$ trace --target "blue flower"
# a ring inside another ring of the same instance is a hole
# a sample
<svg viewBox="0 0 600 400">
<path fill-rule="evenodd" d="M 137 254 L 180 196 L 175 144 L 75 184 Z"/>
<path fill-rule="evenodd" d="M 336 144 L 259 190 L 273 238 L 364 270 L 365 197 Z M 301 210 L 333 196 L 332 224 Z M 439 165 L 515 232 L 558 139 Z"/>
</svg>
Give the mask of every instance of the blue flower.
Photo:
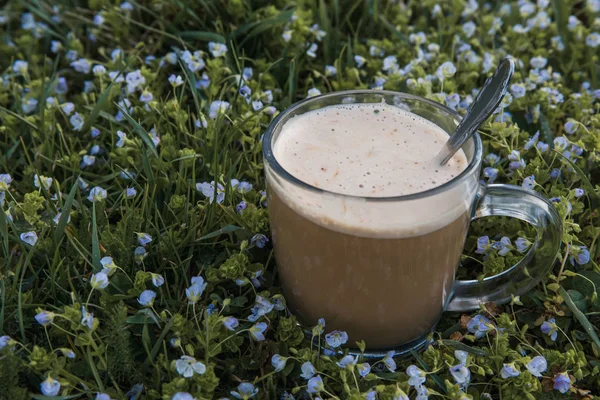
<svg viewBox="0 0 600 400">
<path fill-rule="evenodd" d="M 183 85 L 184 82 L 181 76 L 179 75 L 177 75 L 171 74 L 168 79 L 168 81 L 173 87 L 177 87 Z"/>
<path fill-rule="evenodd" d="M 525 178 L 524 179 L 522 185 L 522 187 L 529 190 L 533 190 L 535 186 L 535 177 L 536 176 L 532 175 Z"/>
<path fill-rule="evenodd" d="M 509 238 L 505 236 L 506 237 L 502 237 L 500 241 L 495 242 L 492 246 L 496 251 L 497 249 L 499 256 L 504 256 L 509 253 L 512 248 L 512 244 Z"/>
<path fill-rule="evenodd" d="M 461 363 L 450 368 L 450 372 L 454 379 L 456 383 L 460 385 L 462 388 L 466 388 L 469 384 L 471 375 L 469 369 L 465 365 Z"/>
<path fill-rule="evenodd" d="M 40 325 L 45 326 L 46 326 L 52 323 L 55 316 L 56 315 L 52 312 L 46 311 L 42 311 L 35 315 L 35 319 Z"/>
<path fill-rule="evenodd" d="M 93 327 L 94 321 L 93 313 L 89 313 L 83 305 L 81 308 L 82 317 L 81 324 L 88 327 L 90 329 L 94 328 Z"/>
<path fill-rule="evenodd" d="M 515 242 L 516 247 L 518 252 L 522 253 L 526 252 L 531 244 L 531 242 L 525 238 L 519 237 Z"/>
<path fill-rule="evenodd" d="M 477 248 L 475 251 L 476 254 L 485 254 L 491 247 L 490 240 L 488 236 L 484 236 L 480 237 L 477 239 Z"/>
<path fill-rule="evenodd" d="M 458 105 L 460 102 L 460 97 L 458 94 L 454 93 L 445 97 L 445 102 L 448 107 L 454 110 L 455 110 Z"/>
<path fill-rule="evenodd" d="M 134 251 L 134 259 L 137 264 L 141 264 L 146 257 L 147 257 L 147 253 L 144 247 L 140 246 L 138 246 Z"/>
<path fill-rule="evenodd" d="M 253 74 L 253 69 L 250 67 L 245 67 L 242 72 L 242 76 L 244 80 L 248 81 L 252 78 Z"/>
<path fill-rule="evenodd" d="M 576 188 L 574 191 L 574 195 L 576 198 L 580 198 L 581 197 L 585 194 L 584 190 L 580 188 Z"/>
<path fill-rule="evenodd" d="M 36 108 L 38 104 L 38 100 L 34 98 L 29 97 L 27 98 L 22 99 L 22 103 L 21 107 L 24 114 L 29 114 L 33 112 Z"/>
<path fill-rule="evenodd" d="M 541 330 L 542 332 L 550 337 L 552 341 L 556 341 L 558 333 L 558 328 L 556 324 L 556 322 L 554 318 L 550 318 L 548 321 L 544 321 L 542 325 L 541 326 Z"/>
<path fill-rule="evenodd" d="M 263 322 L 261 322 L 253 325 L 249 330 L 250 333 L 253 338 L 258 341 L 262 341 L 266 339 L 265 338 L 264 333 L 267 328 L 267 324 Z"/>
<path fill-rule="evenodd" d="M 84 155 L 80 166 L 82 169 L 86 167 L 92 166 L 95 164 L 96 158 L 95 156 L 91 155 Z"/>
<path fill-rule="evenodd" d="M 237 390 L 238 391 L 231 391 L 230 394 L 234 397 L 238 399 L 242 399 L 245 400 L 250 398 L 256 395 L 257 394 L 259 389 L 255 387 L 252 383 L 247 382 L 243 382 L 238 385 Z"/>
<path fill-rule="evenodd" d="M 151 278 L 152 282 L 155 287 L 159 287 L 163 285 L 165 281 L 164 282 L 164 278 L 160 275 L 161 274 L 151 273 Z"/>
<path fill-rule="evenodd" d="M 261 234 L 255 234 L 251 239 L 251 244 L 256 245 L 256 247 L 260 248 L 264 248 L 269 241 L 269 240 L 265 235 Z"/>
<path fill-rule="evenodd" d="M 230 108 L 230 103 L 229 103 L 225 101 L 218 100 L 214 100 L 211 104 L 209 108 L 209 118 L 213 119 L 217 119 L 219 115 L 225 114 Z"/>
<path fill-rule="evenodd" d="M 491 184 L 497 179 L 499 170 L 497 168 L 489 167 L 485 167 L 483 171 L 483 176 L 488 179 L 487 180 L 488 183 Z"/>
<path fill-rule="evenodd" d="M 537 377 L 542 377 L 541 373 L 545 372 L 547 368 L 547 363 L 546 359 L 542 356 L 536 356 L 527 364 L 526 365 L 527 370 L 533 375 Z"/>
<path fill-rule="evenodd" d="M 136 189 L 132 187 L 128 187 L 125 192 L 125 196 L 128 198 L 136 197 L 137 193 Z"/>
<path fill-rule="evenodd" d="M 259 295 L 256 298 L 255 305 L 252 307 L 251 312 L 252 313 L 248 318 L 249 321 L 254 322 L 258 320 L 262 316 L 267 314 L 273 310 L 274 306 L 269 300 Z"/>
<path fill-rule="evenodd" d="M 262 109 L 264 107 L 263 103 L 259 100 L 255 100 L 257 101 L 252 101 L 252 107 L 254 111 L 258 111 Z"/>
<path fill-rule="evenodd" d="M 467 327 L 468 331 L 474 334 L 476 338 L 480 338 L 484 336 L 491 328 L 490 326 L 491 324 L 490 320 L 485 317 L 481 315 L 477 315 L 468 322 Z"/>
<path fill-rule="evenodd" d="M 567 393 L 570 389 L 571 385 L 571 381 L 569 376 L 567 372 L 562 372 L 557 374 L 554 378 L 554 383 L 553 388 L 563 394 Z"/>
<path fill-rule="evenodd" d="M 319 89 L 315 88 L 310 88 L 307 93 L 307 97 L 313 97 L 317 96 L 321 94 L 321 91 Z"/>
<path fill-rule="evenodd" d="M 548 62 L 547 58 L 541 57 L 542 56 L 539 56 L 531 58 L 530 63 L 531 67 L 536 69 L 540 69 L 545 68 Z"/>
<path fill-rule="evenodd" d="M 538 142 L 536 146 L 538 150 L 542 153 L 544 153 L 548 151 L 549 149 L 549 145 L 545 143 L 540 141 L 541 142 Z"/>
<path fill-rule="evenodd" d="M 528 140 L 524 146 L 524 150 L 528 150 L 535 146 L 537 144 L 540 133 L 540 131 L 538 130 L 533 137 L 532 137 Z"/>
<path fill-rule="evenodd" d="M 354 58 L 355 63 L 356 63 L 358 68 L 360 68 L 365 64 L 367 60 L 363 57 L 359 55 L 355 55 Z"/>
<path fill-rule="evenodd" d="M 225 44 L 213 42 L 209 42 L 208 46 L 209 50 L 213 56 L 213 57 L 218 58 L 224 56 L 227 52 L 227 47 Z"/>
<path fill-rule="evenodd" d="M 572 246 L 571 251 L 570 261 L 573 266 L 575 262 L 576 263 L 580 265 L 582 265 L 587 264 L 590 260 L 590 254 L 588 248 L 585 246 Z"/>
<path fill-rule="evenodd" d="M 69 121 L 74 131 L 80 131 L 83 126 L 84 123 L 83 119 L 79 113 L 75 112 L 69 119 Z"/>
<path fill-rule="evenodd" d="M 151 307 L 156 297 L 156 293 L 154 291 L 150 290 L 144 290 L 140 295 L 138 299 L 137 300 L 140 305 L 148 307 Z"/>
<path fill-rule="evenodd" d="M 337 72 L 337 70 L 335 66 L 330 65 L 326 65 L 325 70 L 325 76 L 330 77 L 332 77 L 336 76 Z"/>
<path fill-rule="evenodd" d="M 70 359 L 74 359 L 75 358 L 75 354 L 73 351 L 73 350 L 66 348 L 61 348 L 60 350 L 62 354 L 66 357 Z"/>
<path fill-rule="evenodd" d="M 48 376 L 40 385 L 40 389 L 41 393 L 45 396 L 57 396 L 60 391 L 61 386 L 59 382 Z"/>
<path fill-rule="evenodd" d="M 586 39 L 586 45 L 592 48 L 596 48 L 596 47 L 600 46 L 600 34 L 596 32 L 593 32 L 587 36 Z"/>
<path fill-rule="evenodd" d="M 20 60 L 16 60 L 13 64 L 12 69 L 15 74 L 22 75 L 26 75 L 28 70 L 28 64 L 26 61 Z"/>
<path fill-rule="evenodd" d="M 384 365 L 385 365 L 390 372 L 395 372 L 396 368 L 396 364 L 393 358 L 396 352 L 392 351 L 388 351 L 390 352 L 387 352 L 386 356 L 383 360 Z"/>
<path fill-rule="evenodd" d="M 437 69 L 436 74 L 441 81 L 445 78 L 451 78 L 455 74 L 457 70 L 454 64 L 450 61 L 446 61 Z"/>
<path fill-rule="evenodd" d="M 76 71 L 84 74 L 88 74 L 90 72 L 91 68 L 91 63 L 87 60 L 83 58 L 77 59 L 79 60 L 74 61 L 70 64 Z"/>
<path fill-rule="evenodd" d="M 335 330 L 325 335 L 325 340 L 328 346 L 332 348 L 336 348 L 344 344 L 348 341 L 348 336 L 346 332 L 342 331 Z"/>
<path fill-rule="evenodd" d="M 202 277 L 198 276 L 191 279 L 191 286 L 186 289 L 186 296 L 189 300 L 189 304 L 193 304 L 197 303 L 205 289 L 207 285 Z"/>
<path fill-rule="evenodd" d="M 107 287 L 109 283 L 108 275 L 106 273 L 102 272 L 98 272 L 98 273 L 92 275 L 90 279 L 90 284 L 93 289 L 103 289 Z"/>
<path fill-rule="evenodd" d="M 144 247 L 148 245 L 153 240 L 152 236 L 146 233 L 137 233 L 137 237 L 139 245 Z"/>
<path fill-rule="evenodd" d="M 275 368 L 275 372 L 279 372 L 285 368 L 288 357 L 282 357 L 282 356 L 278 354 L 274 354 L 272 357 L 271 362 L 272 366 Z"/>
<path fill-rule="evenodd" d="M 475 32 L 476 28 L 476 24 L 471 21 L 467 22 L 468 23 L 463 24 L 462 29 L 463 32 L 467 38 L 471 38 Z"/>
<path fill-rule="evenodd" d="M 569 141 L 563 136 L 559 137 L 556 137 L 553 142 L 555 150 L 562 152 L 568 147 L 569 143 Z"/>
<path fill-rule="evenodd" d="M 95 400 L 111 400 L 110 396 L 108 394 L 102 393 L 97 393 Z"/>
<path fill-rule="evenodd" d="M 306 52 L 307 55 L 312 58 L 316 58 L 316 52 L 318 49 L 318 44 L 316 43 L 311 43 L 309 47 Z"/>
<path fill-rule="evenodd" d="M 576 121 L 572 120 L 569 119 L 564 125 L 565 131 L 568 134 L 572 134 L 576 132 L 579 126 L 579 125 Z"/>
<path fill-rule="evenodd" d="M 1 350 L 10 345 L 12 341 L 11 337 L 6 335 L 5 335 L 0 337 L 0 350 Z"/>
<path fill-rule="evenodd" d="M 196 88 L 199 89 L 205 89 L 209 87 L 211 81 L 209 77 L 206 73 L 203 73 L 201 77 L 201 79 L 197 80 L 196 84 Z"/>
<path fill-rule="evenodd" d="M 335 363 L 339 366 L 339 367 L 344 369 L 345 368 L 352 370 L 356 364 L 358 360 L 358 357 L 355 357 L 351 355 L 345 355 L 340 361 Z"/>
<path fill-rule="evenodd" d="M 493 166 L 498 163 L 499 163 L 500 159 L 500 157 L 494 153 L 490 153 L 485 156 L 484 160 L 488 165 Z"/>
<path fill-rule="evenodd" d="M 235 331 L 238 326 L 239 326 L 239 322 L 238 319 L 232 316 L 228 316 L 223 318 L 223 324 L 225 328 L 231 331 Z"/>
<path fill-rule="evenodd" d="M 245 201 L 241 201 L 236 207 L 236 211 L 240 214 L 247 208 L 247 203 Z"/>
<path fill-rule="evenodd" d="M 97 138 L 100 134 L 101 132 L 97 129 L 98 128 L 92 127 L 90 131 L 90 134 L 92 138 Z"/>
<path fill-rule="evenodd" d="M 310 361 L 306 361 L 308 362 L 303 363 L 301 367 L 302 372 L 300 376 L 306 380 L 310 379 L 315 375 L 316 371 L 314 367 Z"/>
<path fill-rule="evenodd" d="M 506 364 L 505 362 L 501 371 L 501 376 L 503 379 L 507 379 L 512 377 L 516 377 L 520 375 L 520 371 L 515 367 L 514 363 L 510 363 Z"/>
<path fill-rule="evenodd" d="M 180 359 L 175 362 L 177 372 L 185 378 L 191 378 L 194 374 L 203 375 L 206 371 L 206 366 L 202 362 L 198 361 L 194 358 L 189 356 L 183 355 Z"/>
<path fill-rule="evenodd" d="M 96 186 L 90 190 L 90 192 L 87 198 L 90 202 L 98 202 L 103 200 L 106 199 L 107 195 L 107 191 L 104 189 L 98 186 Z"/>
<path fill-rule="evenodd" d="M 152 101 L 153 100 L 153 96 L 152 93 L 146 90 L 144 90 L 141 94 L 139 98 L 140 101 L 144 103 L 148 103 Z"/>
<path fill-rule="evenodd" d="M 320 376 L 316 376 L 309 379 L 307 386 L 307 392 L 312 394 L 317 393 L 318 393 L 324 390 L 324 383 L 321 377 Z"/>
<path fill-rule="evenodd" d="M 357 369 L 360 376 L 364 378 L 364 377 L 370 373 L 371 369 L 371 367 L 369 363 L 362 363 L 357 365 Z"/>
<path fill-rule="evenodd" d="M 516 99 L 524 97 L 526 94 L 527 89 L 526 89 L 525 85 L 521 84 L 515 84 L 517 83 L 510 85 L 510 91 L 511 93 Z"/>
<path fill-rule="evenodd" d="M 414 365 L 411 365 L 407 368 L 406 373 L 409 377 L 409 381 L 408 382 L 410 386 L 416 387 L 420 387 L 426 380 L 426 373 Z"/>
<path fill-rule="evenodd" d="M 561 172 L 559 168 L 553 168 L 550 173 L 550 177 L 553 179 L 557 179 L 560 175 Z"/>
<path fill-rule="evenodd" d="M 20 240 L 32 246 L 34 246 L 37 242 L 38 238 L 37 233 L 33 231 L 28 231 L 30 232 L 25 232 L 20 234 Z"/>
<path fill-rule="evenodd" d="M 170 399 L 173 400 L 197 400 L 192 395 L 186 392 L 178 392 Z"/>
<path fill-rule="evenodd" d="M 126 11 L 132 11 L 133 9 L 133 5 L 127 1 L 126 1 L 122 3 L 121 2 L 120 8 L 121 10 Z"/>
</svg>

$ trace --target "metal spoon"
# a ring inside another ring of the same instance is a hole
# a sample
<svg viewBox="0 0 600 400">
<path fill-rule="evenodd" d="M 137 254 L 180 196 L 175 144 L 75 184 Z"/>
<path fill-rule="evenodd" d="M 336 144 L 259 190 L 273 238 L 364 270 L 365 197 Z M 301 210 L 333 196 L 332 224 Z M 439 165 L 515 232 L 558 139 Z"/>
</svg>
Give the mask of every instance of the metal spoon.
<svg viewBox="0 0 600 400">
<path fill-rule="evenodd" d="M 469 107 L 465 115 L 450 137 L 436 157 L 440 161 L 440 165 L 445 165 L 450 159 L 477 130 L 488 118 L 499 105 L 506 92 L 515 68 L 515 63 L 511 58 L 507 57 L 501 61 L 493 75 L 487 79 L 485 83 L 473 102 Z"/>
</svg>

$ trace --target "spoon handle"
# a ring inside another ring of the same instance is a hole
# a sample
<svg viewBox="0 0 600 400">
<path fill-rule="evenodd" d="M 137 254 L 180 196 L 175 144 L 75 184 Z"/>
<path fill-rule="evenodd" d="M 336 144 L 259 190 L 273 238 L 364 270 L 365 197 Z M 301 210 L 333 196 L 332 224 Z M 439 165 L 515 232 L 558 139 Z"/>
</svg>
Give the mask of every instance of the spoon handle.
<svg viewBox="0 0 600 400">
<path fill-rule="evenodd" d="M 471 136 L 487 119 L 499 105 L 507 91 L 508 85 L 515 69 L 515 63 L 511 58 L 507 57 L 500 61 L 497 69 L 491 77 L 487 79 L 485 83 L 473 102 L 468 109 L 465 115 L 451 136 L 437 156 L 440 161 L 440 165 L 446 164 L 450 159 L 463 145 Z"/>
</svg>

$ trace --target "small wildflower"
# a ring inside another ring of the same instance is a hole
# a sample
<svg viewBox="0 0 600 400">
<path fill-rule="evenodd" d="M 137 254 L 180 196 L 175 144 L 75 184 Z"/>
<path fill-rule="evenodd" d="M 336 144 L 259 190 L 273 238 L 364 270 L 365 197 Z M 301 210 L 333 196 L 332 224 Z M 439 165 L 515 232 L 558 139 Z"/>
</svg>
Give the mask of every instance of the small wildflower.
<svg viewBox="0 0 600 400">
<path fill-rule="evenodd" d="M 46 326 L 52 323 L 55 316 L 56 315 L 52 312 L 46 311 L 44 310 L 35 315 L 35 319 L 40 325 L 45 326 Z"/>
<path fill-rule="evenodd" d="M 103 289 L 107 287 L 109 283 L 108 275 L 106 273 L 102 272 L 98 272 L 98 273 L 92 275 L 90 279 L 90 283 L 93 289 Z"/>
<path fill-rule="evenodd" d="M 541 377 L 542 375 L 541 374 L 546 371 L 547 367 L 547 363 L 546 359 L 542 356 L 536 356 L 527 364 L 526 365 L 527 370 L 533 375 L 537 377 Z"/>
<path fill-rule="evenodd" d="M 306 52 L 307 55 L 312 58 L 316 58 L 316 51 L 318 50 L 318 46 L 316 43 L 312 43 L 309 47 Z"/>
<path fill-rule="evenodd" d="M 32 246 L 34 246 L 37 242 L 38 238 L 37 233 L 33 231 L 28 231 L 30 232 L 25 232 L 20 234 L 20 240 Z"/>
<path fill-rule="evenodd" d="M 92 329 L 94 324 L 94 320 L 93 313 L 89 313 L 83 305 L 81 309 L 82 317 L 81 324 L 84 326 L 89 327 L 87 328 Z"/>
<path fill-rule="evenodd" d="M 138 246 L 134 251 L 134 259 L 137 264 L 141 264 L 143 261 L 147 256 L 147 252 L 145 248 L 141 246 Z"/>
<path fill-rule="evenodd" d="M 455 74 L 457 70 L 453 63 L 449 61 L 447 61 L 440 66 L 437 71 L 436 74 L 441 81 L 445 78 L 451 78 Z"/>
<path fill-rule="evenodd" d="M 541 326 L 541 330 L 542 332 L 550 337 L 552 341 L 556 341 L 558 334 L 558 330 L 555 319 L 551 317 L 548 321 L 544 321 L 542 325 Z"/>
<path fill-rule="evenodd" d="M 278 354 L 274 354 L 271 359 L 271 363 L 274 368 L 275 368 L 275 372 L 279 372 L 283 370 L 285 368 L 288 357 L 282 357 L 282 356 Z"/>
<path fill-rule="evenodd" d="M 183 85 L 184 82 L 181 76 L 179 75 L 177 75 L 171 74 L 168 79 L 169 83 L 174 87 L 177 87 Z"/>
<path fill-rule="evenodd" d="M 70 359 L 74 359 L 75 358 L 75 354 L 73 351 L 73 350 L 66 348 L 61 348 L 60 350 L 62 354 L 66 357 Z"/>
<path fill-rule="evenodd" d="M 190 378 L 196 374 L 201 375 L 206 372 L 206 366 L 202 362 L 198 361 L 194 358 L 189 356 L 184 355 L 175 362 L 177 372 L 185 378 Z"/>
<path fill-rule="evenodd" d="M 240 214 L 247 208 L 247 203 L 245 201 L 241 201 L 236 207 L 236 211 Z"/>
<path fill-rule="evenodd" d="M 152 93 L 146 90 L 144 90 L 141 94 L 139 98 L 140 101 L 144 103 L 148 103 L 152 101 L 153 100 L 153 96 Z"/>
<path fill-rule="evenodd" d="M 148 307 L 152 307 L 154 300 L 156 296 L 156 292 L 155 292 L 151 290 L 144 290 L 140 295 L 138 299 L 137 300 L 140 305 Z"/>
<path fill-rule="evenodd" d="M 567 134 L 572 134 L 576 132 L 579 126 L 577 122 L 572 120 L 568 120 L 564 125 L 565 131 Z"/>
<path fill-rule="evenodd" d="M 204 196 L 208 198 L 211 204 L 215 199 L 215 185 L 214 180 L 210 183 L 205 182 L 196 184 L 196 189 L 201 192 Z M 224 188 L 221 184 L 217 184 L 216 191 L 216 202 L 220 205 L 224 200 L 225 195 Z"/>
<path fill-rule="evenodd" d="M 354 58 L 354 60 L 358 68 L 362 68 L 362 66 L 366 63 L 366 59 L 363 57 L 359 55 L 355 55 Z"/>
<path fill-rule="evenodd" d="M 256 247 L 260 248 L 264 248 L 269 241 L 269 240 L 265 235 L 261 234 L 255 234 L 251 239 L 251 244 L 256 245 Z"/>
<path fill-rule="evenodd" d="M 230 104 L 228 102 L 224 101 L 216 100 L 211 103 L 209 110 L 209 117 L 212 119 L 217 119 L 219 115 L 225 114 L 229 109 L 230 108 Z"/>
<path fill-rule="evenodd" d="M 237 318 L 230 316 L 223 318 L 223 324 L 225 327 L 227 329 L 231 331 L 235 331 L 239 325 L 239 322 Z"/>
<path fill-rule="evenodd" d="M 300 375 L 303 379 L 308 380 L 310 379 L 315 375 L 316 371 L 313 365 L 310 361 L 306 361 L 308 362 L 303 363 L 301 367 L 301 371 L 302 371 L 301 375 Z"/>
<path fill-rule="evenodd" d="M 203 278 L 198 276 L 199 277 L 193 277 L 191 281 L 191 286 L 186 289 L 186 296 L 189 300 L 189 304 L 196 304 L 202 295 L 208 283 L 205 283 Z"/>
<path fill-rule="evenodd" d="M 524 179 L 522 185 L 522 187 L 529 190 L 533 190 L 535 185 L 535 177 L 536 176 L 532 175 L 525 178 Z"/>
<path fill-rule="evenodd" d="M 151 279 L 154 286 L 158 288 L 159 287 L 163 285 L 165 281 L 163 277 L 159 274 L 153 273 L 151 273 Z"/>
<path fill-rule="evenodd" d="M 571 249 L 570 261 L 573 266 L 576 263 L 580 265 L 586 265 L 590 260 L 590 254 L 588 248 L 585 246 L 573 246 Z"/>
<path fill-rule="evenodd" d="M 395 372 L 396 368 L 396 364 L 393 358 L 395 354 L 395 352 L 393 351 L 389 351 L 386 355 L 386 356 L 383 360 L 384 365 L 385 365 L 390 372 Z"/>
<path fill-rule="evenodd" d="M 57 396 L 60 391 L 61 386 L 59 382 L 48 376 L 40 385 L 40 389 L 41 393 L 45 396 Z"/>
<path fill-rule="evenodd" d="M 309 379 L 307 387 L 307 392 L 312 394 L 317 393 L 318 393 L 324 390 L 324 383 L 321 377 L 320 376 L 316 376 Z"/>
<path fill-rule="evenodd" d="M 308 90 L 308 96 L 306 97 L 312 97 L 317 96 L 321 94 L 321 91 L 319 89 L 315 88 L 312 88 Z"/>
<path fill-rule="evenodd" d="M 474 334 L 476 338 L 480 338 L 484 336 L 490 329 L 491 322 L 485 317 L 481 315 L 477 315 L 468 322 L 467 327 L 468 331 Z"/>
<path fill-rule="evenodd" d="M 137 194 L 137 193 L 136 189 L 132 187 L 127 187 L 125 191 L 125 196 L 128 198 L 132 198 L 136 196 Z"/>
<path fill-rule="evenodd" d="M 337 72 L 336 66 L 328 65 L 325 68 L 325 76 L 332 77 L 336 76 Z"/>
<path fill-rule="evenodd" d="M 0 337 L 0 351 L 8 346 L 9 346 L 12 341 L 11 337 L 6 335 Z"/>
<path fill-rule="evenodd" d="M 336 348 L 344 344 L 348 341 L 348 336 L 346 332 L 342 331 L 335 330 L 325 335 L 325 340 L 328 346 L 332 348 Z"/>
<path fill-rule="evenodd" d="M 102 393 L 97 393 L 95 399 L 93 400 L 111 400 L 110 396 L 108 394 Z"/>
<path fill-rule="evenodd" d="M 101 267 L 102 265 L 102 271 L 100 271 L 104 273 L 108 276 L 111 276 L 116 270 L 118 268 L 111 257 L 107 256 L 104 256 L 100 261 Z"/>
<path fill-rule="evenodd" d="M 475 252 L 478 254 L 485 254 L 491 247 L 490 238 L 486 235 L 486 236 L 479 237 L 477 240 L 477 248 Z"/>
<path fill-rule="evenodd" d="M 97 186 L 91 189 L 87 199 L 91 202 L 99 202 L 107 198 L 107 191 L 104 189 L 98 186 Z"/>
<path fill-rule="evenodd" d="M 26 61 L 20 60 L 16 60 L 13 64 L 12 69 L 15 74 L 20 75 L 26 75 L 28 71 L 28 64 Z"/>
<path fill-rule="evenodd" d="M 596 32 L 593 32 L 586 37 L 586 45 L 589 47 L 593 48 L 597 48 L 600 44 L 600 34 Z"/>
<path fill-rule="evenodd" d="M 465 365 L 461 363 L 450 368 L 450 372 L 454 379 L 456 383 L 464 387 L 468 386 L 471 376 L 470 371 Z"/>
<path fill-rule="evenodd" d="M 247 382 L 243 382 L 238 385 L 237 391 L 231 391 L 230 394 L 234 397 L 238 399 L 246 400 L 256 395 L 259 389 L 255 387 L 252 383 Z"/>
<path fill-rule="evenodd" d="M 150 243 L 154 240 L 153 239 L 152 236 L 146 233 L 140 232 L 142 233 L 136 233 L 138 242 L 140 246 L 144 246 L 145 247 Z"/>
<path fill-rule="evenodd" d="M 497 168 L 487 167 L 483 169 L 483 176 L 488 179 L 487 180 L 489 184 L 493 183 L 497 179 L 499 170 Z"/>
<path fill-rule="evenodd" d="M 545 68 L 548 62 L 547 58 L 542 57 L 538 56 L 539 57 L 534 57 L 530 60 L 530 64 L 532 68 L 539 69 Z"/>
<path fill-rule="evenodd" d="M 416 366 L 415 365 L 411 365 L 407 368 L 406 373 L 409 377 L 409 381 L 408 382 L 410 386 L 417 387 L 421 386 L 426 380 L 426 376 L 425 372 L 420 369 Z"/>
<path fill-rule="evenodd" d="M 213 42 L 209 42 L 208 46 L 210 51 L 213 56 L 213 57 L 218 58 L 224 56 L 227 52 L 227 47 L 225 44 Z"/>
<path fill-rule="evenodd" d="M 500 241 L 495 242 L 492 246 L 496 251 L 497 249 L 499 256 L 504 256 L 509 253 L 512 248 L 512 246 L 511 242 L 509 238 L 505 236 L 506 237 L 502 237 Z"/>
<path fill-rule="evenodd" d="M 263 322 L 261 322 L 253 325 L 249 330 L 250 333 L 253 338 L 258 341 L 262 341 L 266 339 L 265 338 L 264 333 L 267 328 L 267 324 Z"/>
<path fill-rule="evenodd" d="M 571 381 L 569 376 L 567 372 L 562 372 L 557 374 L 554 378 L 554 383 L 553 388 L 563 394 L 567 393 L 570 389 L 571 385 Z"/>
<path fill-rule="evenodd" d="M 525 238 L 519 237 L 515 242 L 516 247 L 518 252 L 522 253 L 526 252 L 531 244 L 531 242 Z"/>
<path fill-rule="evenodd" d="M 371 367 L 369 363 L 363 363 L 357 365 L 357 369 L 360 376 L 364 378 L 366 376 L 370 373 L 371 369 Z"/>
<path fill-rule="evenodd" d="M 514 363 L 505 364 L 507 363 L 505 363 L 501 371 L 501 376 L 503 379 L 507 379 L 512 377 L 516 377 L 520 375 L 520 371 L 515 367 Z"/>
</svg>

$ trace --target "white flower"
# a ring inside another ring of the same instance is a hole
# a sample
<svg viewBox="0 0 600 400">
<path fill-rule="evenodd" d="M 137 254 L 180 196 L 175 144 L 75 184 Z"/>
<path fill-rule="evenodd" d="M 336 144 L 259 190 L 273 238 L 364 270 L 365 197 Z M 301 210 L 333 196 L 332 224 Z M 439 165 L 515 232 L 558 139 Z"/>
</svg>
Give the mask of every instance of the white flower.
<svg viewBox="0 0 600 400">
<path fill-rule="evenodd" d="M 61 386 L 59 382 L 48 376 L 40 385 L 40 390 L 44 396 L 57 396 L 60 391 Z"/>
<path fill-rule="evenodd" d="M 183 85 L 184 82 L 183 81 L 182 77 L 179 75 L 175 76 L 174 74 L 171 74 L 168 79 L 169 83 L 174 87 L 177 87 Z"/>
<path fill-rule="evenodd" d="M 98 273 L 92 275 L 90 279 L 90 283 L 93 289 L 103 289 L 107 287 L 109 283 L 108 275 L 106 273 L 102 272 L 98 272 Z"/>
<path fill-rule="evenodd" d="M 595 32 L 592 33 L 586 37 L 586 45 L 593 48 L 600 46 L 600 34 Z"/>
<path fill-rule="evenodd" d="M 316 58 L 316 52 L 318 48 L 318 46 L 316 43 L 312 43 L 306 52 L 307 55 L 313 58 Z"/>
<path fill-rule="evenodd" d="M 28 231 L 30 232 L 25 232 L 20 234 L 20 239 L 31 246 L 34 246 L 37 242 L 38 238 L 37 233 L 33 231 Z"/>
<path fill-rule="evenodd" d="M 38 176 L 36 173 L 34 176 L 34 185 L 36 188 L 40 188 L 43 186 L 46 191 L 48 191 L 52 185 L 53 179 L 48 177 L 42 176 Z"/>
<path fill-rule="evenodd" d="M 91 189 L 87 199 L 91 202 L 98 202 L 104 200 L 107 196 L 107 191 L 101 187 L 97 186 Z"/>
<path fill-rule="evenodd" d="M 308 96 L 306 97 L 312 97 L 317 96 L 321 94 L 321 91 L 319 89 L 315 88 L 312 88 L 308 90 Z"/>
</svg>

